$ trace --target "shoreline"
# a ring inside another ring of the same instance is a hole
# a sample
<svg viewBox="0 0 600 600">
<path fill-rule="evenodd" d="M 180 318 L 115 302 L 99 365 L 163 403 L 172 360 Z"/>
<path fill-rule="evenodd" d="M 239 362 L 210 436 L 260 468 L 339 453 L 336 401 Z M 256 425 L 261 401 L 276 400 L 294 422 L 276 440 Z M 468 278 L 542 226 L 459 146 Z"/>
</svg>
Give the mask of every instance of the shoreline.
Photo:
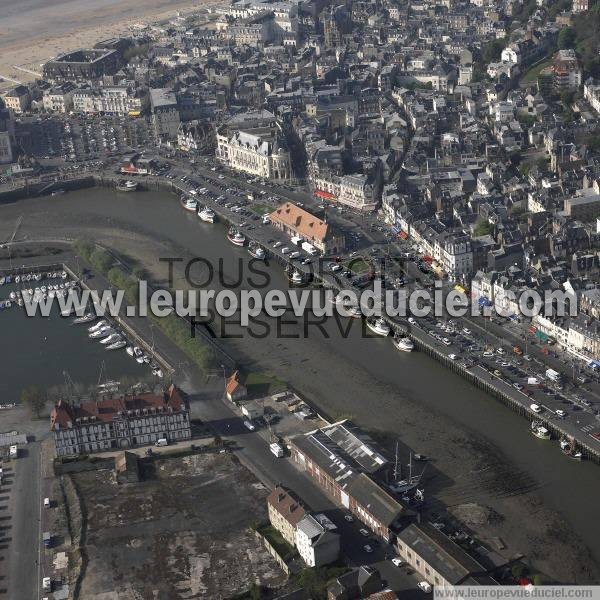
<svg viewBox="0 0 600 600">
<path fill-rule="evenodd" d="M 497 521 L 470 525 L 483 542 L 499 536 L 506 542 L 511 552 L 522 552 L 543 571 L 554 574 L 558 580 L 577 582 L 597 580 L 599 569 L 597 561 L 586 548 L 582 539 L 536 494 L 541 485 L 490 440 L 482 437 L 480 432 L 438 411 L 403 387 L 392 384 L 367 369 L 347 346 L 337 347 L 336 374 L 325 373 L 322 369 L 331 353 L 329 346 L 316 338 L 306 342 L 313 350 L 310 357 L 284 340 L 267 340 L 258 355 L 248 353 L 248 346 L 241 340 L 226 340 L 226 346 L 247 369 L 260 368 L 286 380 L 306 398 L 333 416 L 350 416 L 362 427 L 384 441 L 388 453 L 391 442 L 400 436 L 403 452 L 410 448 L 436 458 L 427 475 L 426 485 L 431 495 L 435 496 L 433 509 L 462 512 L 470 504 L 490 508 L 502 517 Z M 165 278 L 164 265 L 159 264 L 156 257 L 180 255 L 185 258 L 193 257 L 194 250 L 186 247 L 183 240 L 173 241 L 167 236 L 157 240 L 140 222 L 133 226 L 116 215 L 107 222 L 103 218 L 83 219 L 81 215 L 73 215 L 68 225 L 79 230 L 81 236 L 93 237 L 145 266 L 155 282 Z M 43 232 L 55 231 L 50 213 L 44 206 L 45 198 L 34 198 L 28 228 L 35 227 L 37 238 L 43 238 Z M 430 372 L 443 368 L 422 353 L 414 353 L 415 366 Z M 473 394 L 472 385 L 454 376 L 456 394 Z M 380 411 L 396 415 L 383 431 L 377 415 Z M 497 401 L 483 395 L 480 408 L 496 411 Z M 509 423 L 513 417 L 501 406 L 498 418 Z M 182 274 L 176 272 L 176 283 L 182 285 Z M 292 364 L 302 365 L 301 369 L 289 369 Z M 561 532 L 561 540 L 554 538 L 557 531 Z M 549 456 L 549 461 L 561 460 L 555 456 Z M 546 554 L 542 551 L 548 547 L 553 551 Z M 35 224 L 36 216 L 44 222 Z M 59 210 L 53 220 L 61 218 Z M 14 205 L 5 205 L 8 212 Z"/>
<path fill-rule="evenodd" d="M 82 47 L 91 47 L 100 41 L 122 35 L 132 35 L 133 29 L 138 25 L 149 25 L 175 17 L 177 12 L 184 14 L 194 13 L 221 4 L 222 0 L 210 0 L 201 4 L 187 0 L 150 0 L 141 4 L 132 0 L 111 4 L 98 6 L 86 0 L 81 0 L 83 6 L 64 6 L 61 2 L 32 9 L 28 14 L 27 21 L 22 23 L 21 15 L 8 15 L 0 25 L 0 75 L 26 82 L 34 80 L 36 75 L 14 68 L 17 66 L 41 73 L 41 64 L 57 55 Z M 16 83 L 9 81 L 0 81 L 0 91 L 14 87 Z M 70 10 L 67 19 L 63 18 L 61 9 Z M 50 35 L 46 34 L 50 30 L 57 32 Z"/>
</svg>

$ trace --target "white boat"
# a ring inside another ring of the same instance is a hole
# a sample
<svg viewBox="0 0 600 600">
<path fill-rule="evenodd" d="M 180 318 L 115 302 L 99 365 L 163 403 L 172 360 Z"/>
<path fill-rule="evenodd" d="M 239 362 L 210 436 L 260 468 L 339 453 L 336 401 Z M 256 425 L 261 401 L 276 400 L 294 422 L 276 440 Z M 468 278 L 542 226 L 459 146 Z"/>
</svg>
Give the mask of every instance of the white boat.
<svg viewBox="0 0 600 600">
<path fill-rule="evenodd" d="M 98 322 L 92 326 L 88 328 L 88 332 L 92 333 L 104 327 L 108 326 L 108 322 L 107 321 L 103 319 Z"/>
<path fill-rule="evenodd" d="M 65 190 L 63 189 L 57 189 L 51 192 L 51 196 L 56 196 L 61 195 L 65 193 Z"/>
<path fill-rule="evenodd" d="M 294 284 L 297 285 L 301 285 L 304 281 L 304 279 L 302 275 L 298 270 L 294 270 L 290 277 L 290 281 Z"/>
<path fill-rule="evenodd" d="M 208 207 L 205 207 L 197 212 L 200 219 L 204 222 L 210 223 L 214 223 L 216 219 L 216 215 L 214 211 Z"/>
<path fill-rule="evenodd" d="M 126 341 L 122 339 L 119 340 L 111 344 L 106 347 L 106 350 L 117 350 L 122 348 L 126 346 Z"/>
<path fill-rule="evenodd" d="M 242 233 L 238 231 L 234 228 L 228 230 L 227 239 L 233 244 L 237 246 L 245 246 L 246 237 Z"/>
<path fill-rule="evenodd" d="M 406 337 L 399 337 L 394 340 L 394 344 L 397 349 L 401 351 L 407 352 L 411 352 L 414 348 L 414 344 L 410 338 Z"/>
<path fill-rule="evenodd" d="M 251 256 L 256 259 L 261 260 L 265 260 L 266 256 L 265 250 L 257 243 L 254 242 L 250 244 L 248 251 Z"/>
<path fill-rule="evenodd" d="M 118 182 L 116 187 L 117 191 L 125 192 L 129 192 L 134 191 L 137 189 L 138 185 L 136 182 L 129 180 L 125 180 L 127 181 L 120 181 Z"/>
<path fill-rule="evenodd" d="M 182 199 L 181 203 L 184 209 L 192 212 L 196 212 L 197 208 L 197 204 L 198 204 L 196 200 L 188 197 L 189 198 L 182 198 Z"/>
<path fill-rule="evenodd" d="M 367 319 L 366 324 L 369 329 L 376 334 L 384 337 L 389 335 L 391 330 L 389 324 L 381 317 L 375 320 Z"/>
<path fill-rule="evenodd" d="M 362 316 L 362 312 L 359 306 L 355 305 L 345 305 L 344 309 L 349 318 L 361 318 Z"/>
<path fill-rule="evenodd" d="M 101 339 L 107 337 L 115 332 L 113 328 L 109 326 L 105 326 L 89 334 L 90 339 Z"/>
<path fill-rule="evenodd" d="M 578 451 L 575 447 L 573 442 L 564 438 L 559 441 L 561 450 L 565 455 L 574 460 L 582 460 L 583 456 L 581 451 Z"/>
<path fill-rule="evenodd" d="M 149 364 L 151 363 L 151 359 L 149 355 L 144 354 L 142 358 L 143 362 L 147 364 Z"/>
<path fill-rule="evenodd" d="M 542 422 L 534 421 L 531 425 L 531 430 L 533 435 L 540 439 L 547 440 L 552 439 L 549 430 L 540 423 Z"/>
<path fill-rule="evenodd" d="M 152 369 L 152 374 L 160 378 L 163 378 L 163 374 L 162 370 L 158 367 Z"/>
<path fill-rule="evenodd" d="M 116 333 L 112 333 L 103 339 L 101 339 L 100 343 L 104 345 L 111 344 L 116 342 L 122 340 L 122 336 L 119 334 L 115 332 Z"/>
<path fill-rule="evenodd" d="M 96 315 L 92 313 L 87 313 L 82 316 L 76 318 L 73 320 L 73 324 L 83 324 L 88 323 L 96 319 Z"/>
<path fill-rule="evenodd" d="M 134 355 L 134 350 L 133 346 L 127 346 L 126 351 L 129 356 L 133 357 Z"/>
</svg>

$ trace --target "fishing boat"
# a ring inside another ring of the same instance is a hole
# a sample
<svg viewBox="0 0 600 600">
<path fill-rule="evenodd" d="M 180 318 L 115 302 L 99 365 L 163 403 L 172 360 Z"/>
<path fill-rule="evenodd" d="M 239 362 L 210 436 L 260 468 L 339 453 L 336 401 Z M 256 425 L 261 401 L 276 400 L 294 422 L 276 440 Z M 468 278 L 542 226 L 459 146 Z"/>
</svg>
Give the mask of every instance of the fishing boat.
<svg viewBox="0 0 600 600">
<path fill-rule="evenodd" d="M 96 315 L 92 313 L 87 313 L 82 316 L 76 318 L 73 320 L 73 324 L 83 324 L 88 323 L 96 319 Z"/>
<path fill-rule="evenodd" d="M 543 425 L 540 421 L 534 421 L 531 425 L 531 431 L 534 436 L 540 439 L 547 440 L 552 439 L 549 430 L 545 427 Z"/>
<path fill-rule="evenodd" d="M 583 457 L 582 452 L 577 450 L 575 446 L 573 441 L 563 437 L 560 441 L 560 447 L 562 452 L 567 456 L 572 459 L 581 461 Z"/>
<path fill-rule="evenodd" d="M 240 232 L 236 229 L 232 227 L 229 230 L 227 234 L 227 239 L 233 244 L 237 246 L 245 246 L 246 237 Z"/>
<path fill-rule="evenodd" d="M 266 255 L 265 250 L 256 242 L 251 242 L 248 251 L 251 256 L 256 259 L 261 260 L 266 260 Z"/>
<path fill-rule="evenodd" d="M 394 344 L 397 349 L 401 351 L 407 352 L 411 352 L 414 348 L 414 344 L 410 338 L 406 337 L 399 337 L 394 340 Z"/>
<path fill-rule="evenodd" d="M 369 329 L 374 333 L 381 336 L 389 336 L 391 329 L 388 323 L 381 317 L 375 320 L 367 319 L 366 324 Z"/>
<path fill-rule="evenodd" d="M 216 219 L 216 215 L 214 211 L 208 207 L 205 207 L 198 211 L 198 215 L 200 219 L 204 222 L 209 223 L 214 223 Z"/>
<path fill-rule="evenodd" d="M 136 360 L 141 365 L 144 361 L 144 354 L 142 350 L 138 347 L 134 347 L 134 356 Z"/>
<path fill-rule="evenodd" d="M 151 357 L 145 354 L 144 354 L 142 358 L 143 362 L 147 364 L 150 364 L 151 362 Z"/>
<path fill-rule="evenodd" d="M 189 211 L 192 212 L 196 212 L 197 208 L 197 202 L 195 199 L 188 197 L 182 197 L 181 203 L 184 209 Z"/>
<path fill-rule="evenodd" d="M 111 344 L 106 347 L 106 350 L 117 350 L 122 348 L 126 346 L 126 341 L 122 339 L 119 340 Z"/>
<path fill-rule="evenodd" d="M 164 377 L 163 376 L 163 373 L 160 367 L 157 365 L 153 363 L 150 365 L 151 371 L 152 369 L 152 374 L 160 378 Z"/>
<path fill-rule="evenodd" d="M 124 192 L 129 192 L 136 191 L 138 186 L 136 182 L 129 180 L 120 180 L 116 186 L 117 191 Z"/>
</svg>

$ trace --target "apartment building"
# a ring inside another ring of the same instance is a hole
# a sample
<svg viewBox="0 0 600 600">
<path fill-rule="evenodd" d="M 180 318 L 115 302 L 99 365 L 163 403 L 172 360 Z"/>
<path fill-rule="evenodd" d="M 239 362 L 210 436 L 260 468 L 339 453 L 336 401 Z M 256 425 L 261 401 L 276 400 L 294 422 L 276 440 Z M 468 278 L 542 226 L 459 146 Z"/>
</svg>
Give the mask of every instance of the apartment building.
<svg viewBox="0 0 600 600">
<path fill-rule="evenodd" d="M 307 514 L 304 518 L 299 521 L 296 528 L 296 532 L 295 545 L 301 557 L 307 566 L 312 567 L 319 567 L 337 561 L 340 550 L 340 537 L 337 531 L 337 527 L 323 514 Z"/>
<path fill-rule="evenodd" d="M 4 96 L 5 105 L 15 114 L 21 114 L 29 107 L 31 100 L 29 89 L 26 86 L 20 85 L 7 92 Z"/>
<path fill-rule="evenodd" d="M 284 539 L 293 547 L 296 543 L 296 530 L 298 523 L 308 514 L 298 499 L 291 491 L 280 486 L 276 486 L 267 498 L 267 503 L 269 519 L 272 526 L 279 531 Z"/>
<path fill-rule="evenodd" d="M 57 403 L 51 413 L 51 427 L 58 456 L 76 455 L 115 449 L 123 449 L 152 444 L 162 438 L 175 442 L 191 438 L 191 430 L 189 408 L 187 401 L 175 386 L 171 385 L 166 391 L 158 395 L 153 394 L 129 395 L 96 401 L 90 400 L 77 404 L 70 404 L 62 399 Z"/>
</svg>

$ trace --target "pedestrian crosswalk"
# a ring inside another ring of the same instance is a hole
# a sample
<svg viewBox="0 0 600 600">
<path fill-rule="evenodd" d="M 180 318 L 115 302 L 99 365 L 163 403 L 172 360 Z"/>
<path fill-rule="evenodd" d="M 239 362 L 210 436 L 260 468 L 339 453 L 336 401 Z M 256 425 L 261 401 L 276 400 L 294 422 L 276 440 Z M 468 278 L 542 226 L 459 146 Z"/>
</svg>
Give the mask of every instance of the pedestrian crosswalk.
<svg viewBox="0 0 600 600">
<path fill-rule="evenodd" d="M 587 433 L 591 433 L 599 426 L 596 424 L 590 424 L 581 428 L 581 431 Z"/>
</svg>

